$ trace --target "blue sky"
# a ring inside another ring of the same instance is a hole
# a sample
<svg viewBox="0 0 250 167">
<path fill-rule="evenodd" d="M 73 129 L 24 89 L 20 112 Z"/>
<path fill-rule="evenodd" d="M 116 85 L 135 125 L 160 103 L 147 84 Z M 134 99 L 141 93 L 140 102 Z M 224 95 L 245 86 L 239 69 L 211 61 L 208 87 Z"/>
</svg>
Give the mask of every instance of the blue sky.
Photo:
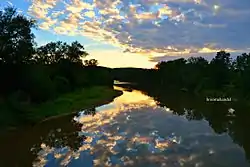
<svg viewBox="0 0 250 167">
<path fill-rule="evenodd" d="M 219 50 L 225 50 L 235 55 L 245 52 L 249 52 L 250 46 L 250 33 L 248 32 L 250 28 L 250 0 L 242 0 L 238 1 L 234 0 L 12 0 L 6 1 L 0 0 L 1 7 L 12 4 L 24 14 L 37 20 L 39 29 L 34 31 L 38 45 L 42 45 L 48 42 L 59 40 L 69 42 L 77 40 L 83 44 L 90 55 L 88 58 L 97 58 L 101 65 L 112 67 L 135 67 L 152 68 L 158 61 L 174 59 L 180 57 L 203 56 L 209 59 Z"/>
</svg>

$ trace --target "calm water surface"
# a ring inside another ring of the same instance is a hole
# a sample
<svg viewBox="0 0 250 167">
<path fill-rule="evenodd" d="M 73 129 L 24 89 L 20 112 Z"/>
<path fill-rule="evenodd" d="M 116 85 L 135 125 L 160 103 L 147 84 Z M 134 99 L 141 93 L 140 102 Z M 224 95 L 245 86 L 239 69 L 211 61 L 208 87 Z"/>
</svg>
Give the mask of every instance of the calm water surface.
<svg viewBox="0 0 250 167">
<path fill-rule="evenodd" d="M 163 166 L 170 167 L 233 167 L 237 166 L 244 167 L 250 167 L 247 159 L 246 152 L 240 145 L 247 147 L 250 144 L 236 144 L 232 136 L 238 134 L 239 139 L 245 131 L 229 131 L 242 125 L 231 125 L 236 121 L 235 110 L 227 108 L 220 112 L 224 114 L 213 113 L 214 109 L 203 107 L 204 111 L 191 110 L 183 107 L 182 99 L 177 98 L 169 101 L 172 106 L 174 100 L 175 107 L 160 104 L 159 100 L 146 95 L 139 91 L 134 90 L 130 91 L 126 91 L 116 86 L 116 89 L 121 89 L 125 92 L 121 96 L 116 98 L 112 103 L 95 108 L 83 111 L 76 115 L 71 115 L 42 123 L 31 129 L 26 129 L 17 133 L 8 135 L 1 139 L 1 147 L 3 149 L 0 163 L 5 167 L 33 166 L 34 167 L 58 167 L 62 166 L 75 167 L 89 167 L 96 166 L 105 167 L 112 166 L 159 167 Z M 243 142 L 248 143 L 246 138 Z M 211 112 L 207 112 L 208 108 Z"/>
</svg>

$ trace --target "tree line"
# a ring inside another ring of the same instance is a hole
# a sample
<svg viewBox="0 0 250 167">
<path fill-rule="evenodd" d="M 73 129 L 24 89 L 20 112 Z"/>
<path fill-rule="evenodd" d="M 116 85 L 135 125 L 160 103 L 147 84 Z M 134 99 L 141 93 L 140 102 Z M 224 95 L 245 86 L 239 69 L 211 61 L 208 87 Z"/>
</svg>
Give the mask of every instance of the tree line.
<svg viewBox="0 0 250 167">
<path fill-rule="evenodd" d="M 18 100 L 28 101 L 37 103 L 45 101 L 58 95 L 59 94 L 74 90 L 80 87 L 96 85 L 105 85 L 112 86 L 113 81 L 109 74 L 111 69 L 105 68 L 97 67 L 98 63 L 96 59 L 85 60 L 83 64 L 83 59 L 88 55 L 83 46 L 83 45 L 76 41 L 69 44 L 61 41 L 51 42 L 39 47 L 35 42 L 35 37 L 31 29 L 37 28 L 35 20 L 29 19 L 23 15 L 18 14 L 15 8 L 11 7 L 6 7 L 4 10 L 0 11 L 0 75 L 1 79 L 0 86 L 0 97 L 5 99 L 10 97 L 17 98 L 22 98 Z"/>
<path fill-rule="evenodd" d="M 249 75 L 250 69 L 250 54 L 244 53 L 233 60 L 230 54 L 224 51 L 219 51 L 213 59 L 209 63 L 205 58 L 201 57 L 192 57 L 187 59 L 181 58 L 175 60 L 169 61 L 164 61 L 160 62 L 156 65 L 154 69 L 147 69 L 125 68 L 118 68 L 113 70 L 113 74 L 116 80 L 125 81 L 137 83 L 139 88 L 158 88 L 162 90 L 180 90 L 188 92 L 193 94 L 217 97 L 227 96 L 248 99 L 250 94 L 250 79 Z"/>
<path fill-rule="evenodd" d="M 235 59 L 232 59 L 230 53 L 223 51 L 219 51 L 211 61 L 208 61 L 202 57 L 192 57 L 188 59 L 181 58 L 176 60 L 159 62 L 154 69 L 128 68 L 117 68 L 112 71 L 116 80 L 134 83 L 131 85 L 123 85 L 131 88 L 135 88 L 143 91 L 144 94 L 154 98 L 158 105 L 162 107 L 167 107 L 171 109 L 174 114 L 184 116 L 189 120 L 206 120 L 216 133 L 221 134 L 225 133 L 229 135 L 235 143 L 244 148 L 246 158 L 250 161 L 250 146 L 249 142 L 250 136 L 248 132 L 249 125 L 249 112 L 248 112 L 250 105 L 249 101 L 250 91 L 250 54 L 244 53 L 240 55 Z M 229 97 L 237 100 L 229 102 L 207 102 L 205 97 Z M 234 110 L 229 111 L 230 108 Z"/>
<path fill-rule="evenodd" d="M 32 30 L 37 28 L 37 24 L 35 20 L 30 19 L 23 15 L 17 13 L 16 9 L 12 7 L 7 7 L 0 11 L 0 79 L 0 107 L 2 120 L 0 121 L 0 125 L 11 124 L 16 124 L 16 120 L 26 120 L 29 118 L 27 108 L 38 105 L 45 102 L 56 99 L 62 94 L 75 91 L 79 89 L 97 86 L 113 87 L 113 79 L 110 68 L 100 67 L 98 65 L 98 60 L 92 59 L 83 61 L 88 55 L 83 45 L 77 41 L 75 41 L 69 44 L 61 41 L 50 42 L 42 46 L 38 46 L 35 41 L 35 36 Z M 14 123 L 8 123 L 13 119 Z M 7 123 L 2 123 L 6 120 Z"/>
</svg>

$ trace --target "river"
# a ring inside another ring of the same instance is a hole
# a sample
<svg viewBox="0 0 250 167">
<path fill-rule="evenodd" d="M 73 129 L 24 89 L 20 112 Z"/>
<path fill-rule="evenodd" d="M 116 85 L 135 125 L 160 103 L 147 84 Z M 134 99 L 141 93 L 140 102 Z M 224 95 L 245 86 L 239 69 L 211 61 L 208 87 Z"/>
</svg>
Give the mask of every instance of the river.
<svg viewBox="0 0 250 167">
<path fill-rule="evenodd" d="M 124 94 L 114 99 L 111 103 L 74 114 L 46 121 L 31 128 L 24 129 L 17 132 L 6 135 L 0 139 L 1 154 L 0 161 L 0 165 L 4 167 L 27 167 L 31 166 L 36 167 L 58 167 L 62 166 L 75 167 L 89 167 L 96 166 L 105 167 L 112 166 L 159 167 L 163 166 L 170 167 L 250 167 L 248 158 L 249 152 L 249 138 L 247 133 L 249 128 L 249 121 L 236 110 L 227 105 L 203 105 L 191 98 L 182 96 L 182 97 L 165 94 L 164 97 L 153 97 L 137 90 L 129 90 L 116 86 L 115 89 L 122 90 Z M 191 105 L 199 103 L 196 107 Z"/>
</svg>

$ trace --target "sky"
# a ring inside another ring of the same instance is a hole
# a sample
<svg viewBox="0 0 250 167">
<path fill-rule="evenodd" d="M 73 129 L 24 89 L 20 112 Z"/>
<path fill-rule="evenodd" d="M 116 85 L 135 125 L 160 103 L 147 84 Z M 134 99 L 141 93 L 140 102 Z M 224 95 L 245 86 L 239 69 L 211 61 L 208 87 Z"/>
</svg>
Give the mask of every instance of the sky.
<svg viewBox="0 0 250 167">
<path fill-rule="evenodd" d="M 210 59 L 215 55 L 217 51 L 224 50 L 231 53 L 234 56 L 245 52 L 250 53 L 250 14 L 250 0 L 8 0 L 10 1 L 0 0 L 0 9 L 7 5 L 14 5 L 20 13 L 37 20 L 38 29 L 33 31 L 36 37 L 36 42 L 40 45 L 59 40 L 67 42 L 71 42 L 76 40 L 83 44 L 89 55 L 87 59 L 94 58 L 99 61 L 99 65 L 111 67 L 130 67 L 153 68 L 157 62 L 170 60 L 183 57 L 200 56 Z"/>
</svg>

